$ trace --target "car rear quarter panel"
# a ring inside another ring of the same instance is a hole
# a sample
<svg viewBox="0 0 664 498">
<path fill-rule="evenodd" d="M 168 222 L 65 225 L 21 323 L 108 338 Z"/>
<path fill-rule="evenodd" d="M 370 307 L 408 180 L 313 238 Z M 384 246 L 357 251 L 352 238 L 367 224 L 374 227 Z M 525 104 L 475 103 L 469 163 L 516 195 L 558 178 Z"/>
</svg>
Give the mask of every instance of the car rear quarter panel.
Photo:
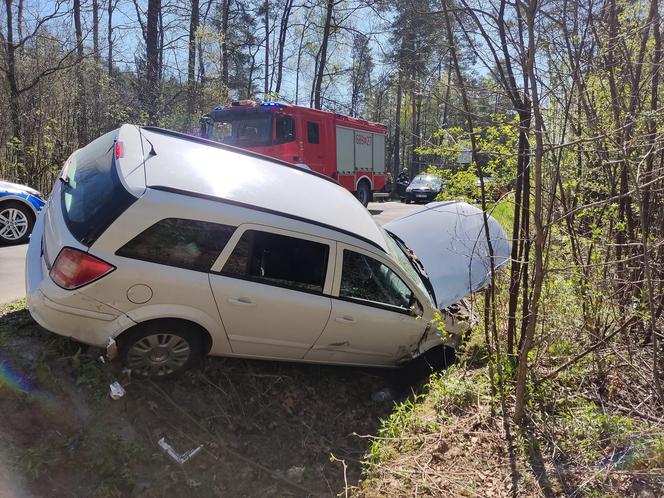
<svg viewBox="0 0 664 498">
<path fill-rule="evenodd" d="M 212 337 L 212 354 L 230 354 L 230 348 L 211 290 L 207 273 L 118 256 L 114 253 L 131 239 L 158 221 L 170 217 L 220 222 L 209 208 L 209 202 L 191 198 L 191 205 L 187 205 L 188 198 L 178 199 L 172 194 L 150 190 L 112 224 L 90 249 L 90 253 L 117 267 L 112 273 L 82 289 L 85 294 L 120 310 L 136 322 L 162 318 L 176 318 L 190 321 L 203 327 Z M 127 291 L 136 285 L 146 285 L 152 290 L 152 296 L 146 303 L 136 303 L 129 300 Z"/>
</svg>

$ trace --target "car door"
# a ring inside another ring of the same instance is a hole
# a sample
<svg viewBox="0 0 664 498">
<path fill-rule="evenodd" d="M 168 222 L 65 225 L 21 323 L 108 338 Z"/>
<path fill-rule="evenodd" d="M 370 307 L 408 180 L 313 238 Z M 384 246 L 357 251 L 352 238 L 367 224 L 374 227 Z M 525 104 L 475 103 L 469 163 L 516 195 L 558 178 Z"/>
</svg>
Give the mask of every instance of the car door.
<svg viewBox="0 0 664 498">
<path fill-rule="evenodd" d="M 313 361 L 375 365 L 394 365 L 416 348 L 429 322 L 411 313 L 410 306 L 421 309 L 421 305 L 416 304 L 416 295 L 387 260 L 378 259 L 375 255 L 355 247 L 338 244 L 337 261 L 330 319 L 323 333 L 305 359 Z"/>
<path fill-rule="evenodd" d="M 261 357 L 292 359 L 301 359 L 312 346 L 323 330 L 329 318 L 331 307 L 330 293 L 334 266 L 335 242 L 293 232 L 256 225 L 242 225 L 214 266 L 210 278 L 210 284 L 233 354 Z"/>
</svg>

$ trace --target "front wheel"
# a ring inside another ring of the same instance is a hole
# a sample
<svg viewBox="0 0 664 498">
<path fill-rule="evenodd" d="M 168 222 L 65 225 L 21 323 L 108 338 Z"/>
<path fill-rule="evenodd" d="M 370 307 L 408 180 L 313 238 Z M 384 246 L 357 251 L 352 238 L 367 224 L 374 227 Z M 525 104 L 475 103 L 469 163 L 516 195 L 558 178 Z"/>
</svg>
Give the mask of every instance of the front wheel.
<svg viewBox="0 0 664 498">
<path fill-rule="evenodd" d="M 0 205 L 0 244 L 6 245 L 11 244 L 20 244 L 28 241 L 35 220 L 33 215 L 29 208 L 17 202 L 7 202 Z"/>
<path fill-rule="evenodd" d="M 164 319 L 138 325 L 119 338 L 120 352 L 126 366 L 139 376 L 162 379 L 176 376 L 198 363 L 202 356 L 202 338 L 200 333 L 193 327 L 181 321 Z"/>
<path fill-rule="evenodd" d="M 356 191 L 356 195 L 357 199 L 361 202 L 364 207 L 368 207 L 367 206 L 370 200 L 371 195 L 371 191 L 369 185 L 366 181 L 362 181 L 358 186 Z"/>
</svg>

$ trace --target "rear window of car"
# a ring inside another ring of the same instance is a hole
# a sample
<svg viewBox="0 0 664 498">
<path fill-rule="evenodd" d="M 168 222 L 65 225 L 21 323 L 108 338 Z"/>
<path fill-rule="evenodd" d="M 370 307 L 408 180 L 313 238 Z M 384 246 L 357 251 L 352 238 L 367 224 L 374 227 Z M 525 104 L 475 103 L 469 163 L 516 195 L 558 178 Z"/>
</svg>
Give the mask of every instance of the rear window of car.
<svg viewBox="0 0 664 498">
<path fill-rule="evenodd" d="M 329 248 L 327 244 L 271 233 L 253 230 L 247 230 L 242 236 L 222 269 L 222 274 L 247 278 L 261 282 L 301 290 L 316 292 L 322 292 L 326 274 Z"/>
<path fill-rule="evenodd" d="M 137 199 L 123 187 L 116 169 L 115 162 L 114 145 L 118 130 L 114 130 L 97 139 L 73 154 L 66 163 L 62 176 L 62 210 L 65 221 L 72 235 L 80 242 L 87 246 L 91 245 L 108 227 L 121 214 Z"/>
<path fill-rule="evenodd" d="M 115 255 L 160 264 L 199 271 L 209 271 L 212 265 L 219 255 L 237 227 L 227 225 L 195 220 L 175 218 L 168 218 L 160 221 L 139 234 L 117 251 Z"/>
</svg>

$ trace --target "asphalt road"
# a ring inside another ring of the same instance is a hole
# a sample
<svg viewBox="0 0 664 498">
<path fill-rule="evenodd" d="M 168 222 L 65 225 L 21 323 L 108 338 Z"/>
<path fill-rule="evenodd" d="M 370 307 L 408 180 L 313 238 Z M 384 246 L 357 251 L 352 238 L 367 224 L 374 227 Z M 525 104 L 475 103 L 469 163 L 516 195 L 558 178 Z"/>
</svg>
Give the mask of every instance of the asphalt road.
<svg viewBox="0 0 664 498">
<path fill-rule="evenodd" d="M 21 298 L 25 296 L 25 287 L 24 274 L 25 258 L 27 251 L 28 244 L 13 246 L 0 246 L 0 304 L 7 303 Z M 409 205 L 398 202 L 381 202 L 377 203 L 370 203 L 368 207 L 370 211 L 378 223 L 383 224 L 391 220 L 405 215 L 416 209 L 416 205 Z"/>
<path fill-rule="evenodd" d="M 28 244 L 11 246 L 0 246 L 0 304 L 10 302 L 21 298 L 25 296 L 24 267 Z"/>
<path fill-rule="evenodd" d="M 413 204 L 407 204 L 399 202 L 375 202 L 369 203 L 368 208 L 376 221 L 382 225 L 392 220 L 406 215 L 416 210 L 420 206 Z"/>
</svg>

